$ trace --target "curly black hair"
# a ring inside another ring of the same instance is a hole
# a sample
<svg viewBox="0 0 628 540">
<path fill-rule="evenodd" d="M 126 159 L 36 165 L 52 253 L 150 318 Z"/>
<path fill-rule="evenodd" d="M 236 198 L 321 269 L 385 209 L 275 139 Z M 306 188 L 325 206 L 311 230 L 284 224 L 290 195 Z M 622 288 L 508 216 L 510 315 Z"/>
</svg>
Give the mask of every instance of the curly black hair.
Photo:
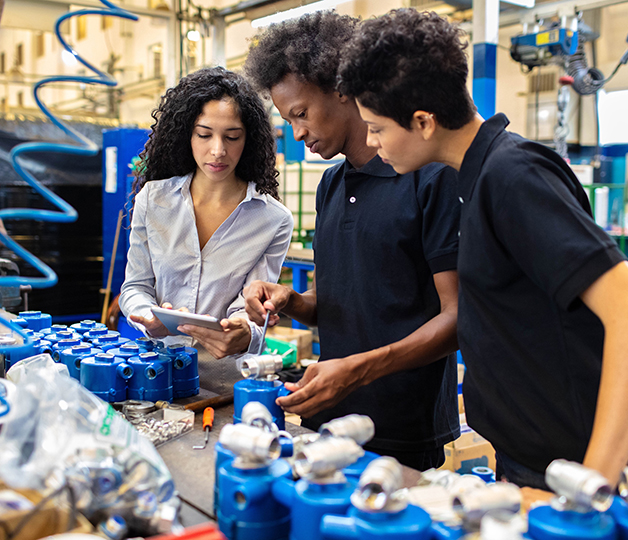
<svg viewBox="0 0 628 540">
<path fill-rule="evenodd" d="M 313 84 L 326 92 L 334 92 L 336 85 L 336 79 L 341 50 L 353 35 L 360 20 L 349 16 L 340 15 L 334 11 L 323 11 L 304 15 L 299 18 L 272 25 L 265 31 L 254 37 L 244 67 L 245 74 L 251 79 L 258 89 L 267 93 L 288 74 L 293 74 L 303 81 Z"/>
<path fill-rule="evenodd" d="M 414 111 L 421 110 L 433 113 L 440 125 L 448 129 L 459 129 L 473 119 L 476 109 L 467 89 L 468 64 L 465 50 L 468 44 L 462 41 L 463 31 L 433 12 L 419 12 L 411 8 L 393 10 L 385 15 L 364 21 L 352 39 L 344 48 L 338 76 L 338 91 L 357 98 L 359 102 L 379 115 L 391 118 L 404 128 L 409 129 Z"/>
<path fill-rule="evenodd" d="M 250 84 L 241 76 L 220 67 L 201 69 L 181 79 L 176 86 L 167 90 L 158 107 L 151 114 L 155 121 L 151 128 L 149 139 L 140 155 L 140 162 L 135 170 L 134 192 L 138 192 L 146 182 L 190 174 L 197 166 L 192 153 L 191 140 L 194 124 L 207 102 L 228 97 L 234 100 L 246 131 L 245 146 L 235 170 L 236 177 L 246 182 L 255 181 L 258 192 L 268 194 L 278 200 L 278 172 L 275 166 L 275 145 L 274 132 L 261 99 Z"/>
</svg>

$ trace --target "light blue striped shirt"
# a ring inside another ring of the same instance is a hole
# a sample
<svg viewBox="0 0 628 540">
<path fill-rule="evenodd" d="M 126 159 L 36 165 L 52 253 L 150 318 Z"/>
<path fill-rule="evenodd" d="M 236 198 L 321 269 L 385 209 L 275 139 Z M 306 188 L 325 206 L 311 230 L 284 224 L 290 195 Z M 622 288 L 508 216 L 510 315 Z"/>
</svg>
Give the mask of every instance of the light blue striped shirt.
<svg viewBox="0 0 628 540">
<path fill-rule="evenodd" d="M 286 207 L 269 195 L 257 193 L 254 181 L 249 183 L 245 198 L 219 227 L 201 250 L 190 189 L 192 174 L 165 180 L 147 182 L 136 196 L 131 229 L 126 276 L 119 301 L 120 308 L 125 315 L 135 314 L 151 318 L 150 307 L 169 301 L 175 309 L 185 307 L 194 313 L 211 315 L 219 319 L 237 317 L 248 319 L 245 312 L 242 289 L 256 279 L 276 283 L 291 240 L 293 224 L 292 215 Z M 256 352 L 261 340 L 261 328 L 249 321 L 252 333 L 249 350 Z M 191 338 L 169 336 L 164 343 L 191 342 Z"/>
</svg>

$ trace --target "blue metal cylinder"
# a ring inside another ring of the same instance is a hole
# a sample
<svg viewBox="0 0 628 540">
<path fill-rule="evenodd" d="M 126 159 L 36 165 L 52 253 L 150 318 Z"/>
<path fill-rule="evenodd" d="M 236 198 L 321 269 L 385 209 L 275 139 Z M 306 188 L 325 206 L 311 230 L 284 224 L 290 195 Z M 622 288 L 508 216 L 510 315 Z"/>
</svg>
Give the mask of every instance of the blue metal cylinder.
<svg viewBox="0 0 628 540">
<path fill-rule="evenodd" d="M 82 335 L 89 331 L 96 329 L 107 329 L 106 325 L 102 323 L 91 320 L 84 320 L 74 324 L 70 328 L 74 331 Z"/>
<path fill-rule="evenodd" d="M 107 352 L 109 350 L 118 348 L 125 343 L 130 339 L 121 337 L 118 332 L 108 332 L 108 333 L 97 338 L 91 341 L 93 347 L 99 348 Z"/>
<path fill-rule="evenodd" d="M 53 332 L 43 333 L 46 340 L 51 342 L 53 345 L 63 340 L 70 340 L 82 342 L 81 335 L 70 330 L 65 330 L 60 330 Z"/>
<path fill-rule="evenodd" d="M 166 357 L 161 356 L 155 352 L 144 352 L 128 360 L 128 364 L 133 367 L 133 375 L 128 382 L 128 395 L 129 399 L 156 401 L 162 400 L 171 402 L 173 398 L 172 373 L 172 362 Z"/>
<path fill-rule="evenodd" d="M 46 335 L 51 334 L 55 334 L 60 331 L 68 331 L 69 329 L 67 325 L 59 324 L 54 324 L 38 331 Z"/>
<path fill-rule="evenodd" d="M 83 341 L 79 338 L 62 339 L 52 344 L 52 357 L 55 362 L 60 362 L 60 351 L 74 347 L 80 345 Z"/>
<path fill-rule="evenodd" d="M 126 360 L 135 356 L 137 356 L 144 351 L 133 341 L 126 341 L 116 348 L 111 349 L 106 352 L 108 352 L 119 358 L 123 358 Z"/>
<path fill-rule="evenodd" d="M 37 354 L 34 342 L 27 345 L 22 344 L 15 336 L 9 334 L 0 336 L 0 359 L 3 359 L 4 363 L 4 374 L 19 361 Z"/>
<path fill-rule="evenodd" d="M 135 338 L 135 342 L 140 348 L 144 352 L 149 352 L 162 350 L 163 346 L 162 342 L 152 340 L 151 338 L 145 337 L 141 337 L 136 339 Z"/>
<path fill-rule="evenodd" d="M 352 478 L 359 479 L 360 476 L 364 471 L 369 464 L 371 462 L 381 456 L 373 452 L 365 451 L 363 456 L 355 462 L 341 470 L 347 477 Z"/>
<path fill-rule="evenodd" d="M 476 476 L 477 476 L 483 480 L 487 483 L 491 483 L 495 482 L 495 472 L 491 468 L 482 466 L 476 466 L 471 469 L 471 473 Z"/>
<path fill-rule="evenodd" d="M 109 332 L 108 328 L 104 328 L 98 327 L 87 331 L 83 333 L 83 340 L 86 341 L 91 342 L 96 339 L 103 336 L 108 334 Z"/>
<path fill-rule="evenodd" d="M 231 462 L 236 457 L 234 453 L 223 446 L 220 442 L 216 442 L 214 449 L 215 466 L 214 477 L 214 487 L 213 510 L 215 515 L 217 515 L 219 504 L 219 484 L 218 480 L 220 468 L 224 465 Z"/>
<path fill-rule="evenodd" d="M 572 511 L 558 511 L 548 505 L 535 507 L 528 513 L 528 536 L 534 540 L 615 540 L 617 537 L 615 523 L 611 515 L 594 511 L 583 513 Z"/>
<path fill-rule="evenodd" d="M 291 468 L 286 461 L 279 459 L 266 466 L 254 468 L 236 468 L 231 461 L 220 466 L 217 479 L 220 495 L 220 502 L 216 513 L 220 530 L 230 540 L 288 540 L 290 532 L 290 509 L 280 503 L 271 496 L 272 486 L 277 480 L 291 478 Z"/>
<path fill-rule="evenodd" d="M 260 402 L 268 409 L 272 416 L 274 422 L 280 430 L 285 430 L 285 419 L 284 412 L 275 402 L 278 397 L 289 394 L 282 383 L 277 380 L 270 381 L 266 380 L 245 379 L 239 381 L 234 384 L 234 413 L 233 417 L 236 424 L 241 422 L 242 410 L 247 403 L 251 401 L 256 401 Z"/>
<path fill-rule="evenodd" d="M 295 483 L 283 477 L 272 484 L 272 493 L 277 500 L 291 509 L 291 520 L 294 525 L 291 529 L 290 540 L 322 540 L 321 527 L 323 516 L 327 514 L 346 515 L 350 505 L 350 497 L 357 485 L 357 480 L 348 478 L 346 482 L 328 483 L 314 483 L 303 478 Z"/>
<path fill-rule="evenodd" d="M 106 353 L 99 353 L 93 356 L 89 356 L 81 359 L 80 368 L 80 383 L 93 393 L 105 401 L 109 402 L 122 401 L 127 400 L 127 382 L 133 375 L 134 369 L 121 359 L 116 359 L 113 355 Z"/>
<path fill-rule="evenodd" d="M 170 358 L 173 364 L 173 394 L 175 399 L 183 398 L 193 396 L 198 394 L 200 390 L 200 381 L 198 371 L 198 351 L 194 348 L 181 345 L 168 346 L 160 350 L 159 354 L 164 355 Z"/>
<path fill-rule="evenodd" d="M 364 540 L 379 540 L 384 538 L 388 540 L 432 540 L 431 519 L 428 513 L 416 506 L 409 505 L 404 509 L 395 513 L 380 512 L 372 513 L 362 511 L 352 506 L 349 511 L 347 516 L 325 515 L 322 520 L 321 533 L 325 539 L 341 540 L 346 538 Z"/>
<path fill-rule="evenodd" d="M 67 348 L 59 351 L 59 362 L 64 364 L 68 369 L 70 376 L 80 381 L 80 366 L 82 358 L 95 355 L 104 351 L 90 347 L 90 345 L 86 343 L 82 343 L 69 348 Z"/>
<path fill-rule="evenodd" d="M 43 329 L 48 328 L 52 325 L 52 319 L 50 314 L 43 313 L 40 311 L 23 311 L 18 313 L 19 317 L 27 321 L 27 328 L 31 329 L 35 331 L 39 331 Z"/>
<path fill-rule="evenodd" d="M 616 523 L 619 540 L 628 540 L 628 503 L 621 498 L 616 496 L 613 501 L 613 503 L 609 511 Z"/>
</svg>

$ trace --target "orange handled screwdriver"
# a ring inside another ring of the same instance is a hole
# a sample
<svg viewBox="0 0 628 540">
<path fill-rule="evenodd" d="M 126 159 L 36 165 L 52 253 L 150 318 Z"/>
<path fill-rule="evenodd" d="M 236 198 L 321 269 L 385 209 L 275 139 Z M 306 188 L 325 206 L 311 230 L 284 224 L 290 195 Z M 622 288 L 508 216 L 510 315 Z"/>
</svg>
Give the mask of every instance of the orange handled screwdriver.
<svg viewBox="0 0 628 540">
<path fill-rule="evenodd" d="M 215 413 L 214 409 L 211 407 L 206 407 L 203 413 L 203 429 L 206 432 L 204 444 L 201 446 L 193 446 L 193 449 L 204 449 L 207 445 L 209 437 L 209 434 L 213 426 L 214 417 Z"/>
</svg>

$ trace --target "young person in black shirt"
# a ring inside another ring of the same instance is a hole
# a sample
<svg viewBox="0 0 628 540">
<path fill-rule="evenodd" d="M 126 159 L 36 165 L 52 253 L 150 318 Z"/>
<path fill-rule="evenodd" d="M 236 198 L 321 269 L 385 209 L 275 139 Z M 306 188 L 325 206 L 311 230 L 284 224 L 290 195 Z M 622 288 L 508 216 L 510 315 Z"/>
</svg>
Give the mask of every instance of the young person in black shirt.
<svg viewBox="0 0 628 540">
<path fill-rule="evenodd" d="M 294 393 L 277 401 L 282 407 L 304 417 L 303 424 L 312 429 L 333 418 L 356 412 L 370 416 L 375 421 L 375 437 L 366 448 L 375 452 L 396 457 L 402 463 L 422 470 L 444 462 L 443 445 L 459 435 L 456 387 L 456 339 L 457 277 L 456 270 L 459 218 L 455 171 L 438 163 L 400 175 L 378 157 L 376 151 L 366 145 L 366 128 L 353 99 L 334 91 L 340 51 L 356 29 L 357 19 L 326 11 L 272 26 L 256 39 L 245 65 L 245 72 L 259 88 L 269 93 L 283 118 L 292 125 L 295 137 L 326 160 L 342 153 L 346 159 L 324 172 L 316 197 L 315 280 L 313 289 L 301 294 L 281 285 L 255 282 L 245 292 L 248 313 L 252 321 L 262 324 L 267 311 L 280 312 L 309 325 L 318 325 L 322 361 L 308 368 L 300 383 L 286 386 Z"/>
<path fill-rule="evenodd" d="M 545 489 L 544 470 L 556 457 L 578 461 L 601 472 L 614 484 L 628 459 L 628 264 L 612 239 L 593 221 L 587 197 L 568 165 L 554 151 L 504 130 L 509 120 L 501 113 L 485 121 L 479 117 L 466 88 L 467 62 L 460 29 L 433 13 L 401 9 L 363 23 L 343 53 L 338 90 L 356 98 L 362 116 L 369 128 L 368 143 L 401 174 L 437 161 L 458 169 L 461 218 L 458 268 L 460 281 L 458 336 L 467 371 L 463 388 L 468 423 L 496 446 L 499 473 L 520 485 Z"/>
</svg>

